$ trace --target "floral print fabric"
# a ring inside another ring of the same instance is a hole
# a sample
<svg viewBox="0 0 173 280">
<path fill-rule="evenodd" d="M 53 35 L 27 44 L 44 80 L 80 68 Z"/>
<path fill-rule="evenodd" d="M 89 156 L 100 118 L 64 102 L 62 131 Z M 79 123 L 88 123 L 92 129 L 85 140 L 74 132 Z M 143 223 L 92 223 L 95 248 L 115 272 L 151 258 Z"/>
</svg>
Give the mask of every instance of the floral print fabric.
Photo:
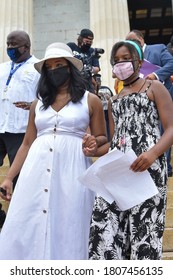
<svg viewBox="0 0 173 280">
<path fill-rule="evenodd" d="M 165 155 L 161 155 L 152 165 L 148 170 L 159 191 L 159 194 L 139 205 L 125 211 L 121 211 L 115 203 L 110 204 L 100 197 L 96 198 L 92 217 L 90 233 L 89 255 L 91 259 L 95 260 L 130 259 L 137 260 L 150 259 L 154 260 L 162 258 L 162 240 L 165 222 L 167 170 Z M 160 126 L 158 112 L 154 102 L 149 99 L 147 95 L 147 88 L 145 92 L 141 93 L 134 93 L 112 100 L 112 112 L 115 123 L 115 132 L 111 144 L 111 150 L 115 147 L 125 152 L 132 148 L 138 157 L 143 152 L 148 150 L 160 139 Z"/>
</svg>

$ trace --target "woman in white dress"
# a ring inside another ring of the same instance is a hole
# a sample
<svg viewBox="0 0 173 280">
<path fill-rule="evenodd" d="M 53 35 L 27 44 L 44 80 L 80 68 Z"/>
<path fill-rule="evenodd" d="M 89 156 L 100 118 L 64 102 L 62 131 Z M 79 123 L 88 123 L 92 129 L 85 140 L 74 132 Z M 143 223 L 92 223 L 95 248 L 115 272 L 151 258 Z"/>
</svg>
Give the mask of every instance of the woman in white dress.
<svg viewBox="0 0 173 280">
<path fill-rule="evenodd" d="M 73 57 L 71 50 L 65 43 L 53 43 L 47 47 L 44 58 L 34 65 L 41 74 L 37 91 L 38 100 L 34 101 L 31 106 L 28 126 L 24 140 L 9 171 L 1 187 L 6 193 L 1 192 L 1 197 L 7 200 L 11 199 L 5 223 L 0 234 L 0 259 L 15 259 L 24 260 L 45 259 L 70 260 L 88 259 L 88 245 L 90 221 L 94 200 L 94 193 L 80 184 L 78 177 L 92 164 L 90 156 L 97 156 L 97 148 L 106 142 L 106 131 L 103 111 L 101 102 L 98 97 L 91 93 L 85 91 L 85 81 L 81 75 L 81 70 L 83 66 L 81 61 Z M 13 178 L 20 172 L 20 175 L 11 200 L 12 185 Z M 91 135 L 85 133 L 90 126 Z"/>
</svg>

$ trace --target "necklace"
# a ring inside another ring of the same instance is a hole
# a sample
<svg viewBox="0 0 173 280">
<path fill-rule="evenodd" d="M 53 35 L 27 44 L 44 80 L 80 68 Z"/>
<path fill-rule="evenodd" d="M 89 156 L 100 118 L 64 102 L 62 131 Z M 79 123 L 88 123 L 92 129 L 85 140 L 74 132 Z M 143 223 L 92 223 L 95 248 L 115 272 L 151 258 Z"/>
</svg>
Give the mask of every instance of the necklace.
<svg viewBox="0 0 173 280">
<path fill-rule="evenodd" d="M 132 83 L 133 84 L 141 77 L 138 77 L 130 83 L 128 84 L 124 84 L 123 82 L 123 86 L 128 86 L 132 87 Z"/>
</svg>

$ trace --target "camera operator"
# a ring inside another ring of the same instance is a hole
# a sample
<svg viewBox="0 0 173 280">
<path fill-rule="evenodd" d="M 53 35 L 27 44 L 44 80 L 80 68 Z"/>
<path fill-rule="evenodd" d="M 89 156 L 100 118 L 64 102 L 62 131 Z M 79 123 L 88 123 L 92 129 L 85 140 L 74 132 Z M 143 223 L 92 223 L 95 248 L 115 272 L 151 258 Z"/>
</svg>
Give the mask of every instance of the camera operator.
<svg viewBox="0 0 173 280">
<path fill-rule="evenodd" d="M 83 71 L 83 73 L 86 78 L 88 82 L 88 88 L 87 88 L 90 92 L 94 92 L 94 88 L 92 82 L 92 76 L 93 74 L 97 74 L 100 70 L 99 57 L 98 53 L 102 53 L 105 51 L 101 49 L 95 49 L 91 47 L 92 43 L 93 43 L 94 35 L 92 31 L 88 29 L 82 29 L 77 40 L 77 44 L 73 42 L 70 42 L 66 44 L 71 48 L 74 55 L 76 57 L 81 60 L 82 60 L 84 66 Z M 99 50 L 98 52 L 96 51 Z"/>
</svg>

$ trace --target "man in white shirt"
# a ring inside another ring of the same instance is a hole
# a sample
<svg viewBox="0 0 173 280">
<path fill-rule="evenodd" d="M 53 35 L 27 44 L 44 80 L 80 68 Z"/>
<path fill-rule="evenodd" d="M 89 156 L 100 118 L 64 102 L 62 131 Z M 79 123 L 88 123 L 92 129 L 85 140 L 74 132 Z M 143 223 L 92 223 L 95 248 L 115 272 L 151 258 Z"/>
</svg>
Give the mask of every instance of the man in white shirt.
<svg viewBox="0 0 173 280">
<path fill-rule="evenodd" d="M 10 33 L 7 37 L 7 53 L 11 60 L 0 64 L 0 166 L 3 166 L 3 161 L 6 155 L 8 155 L 9 161 L 11 166 L 18 149 L 22 143 L 25 133 L 29 115 L 29 105 L 36 97 L 36 89 L 39 78 L 39 74 L 34 67 L 34 63 L 38 61 L 34 56 L 30 54 L 30 49 L 31 45 L 29 36 L 25 31 L 17 30 Z M 14 187 L 17 179 L 17 178 L 12 182 Z"/>
</svg>

